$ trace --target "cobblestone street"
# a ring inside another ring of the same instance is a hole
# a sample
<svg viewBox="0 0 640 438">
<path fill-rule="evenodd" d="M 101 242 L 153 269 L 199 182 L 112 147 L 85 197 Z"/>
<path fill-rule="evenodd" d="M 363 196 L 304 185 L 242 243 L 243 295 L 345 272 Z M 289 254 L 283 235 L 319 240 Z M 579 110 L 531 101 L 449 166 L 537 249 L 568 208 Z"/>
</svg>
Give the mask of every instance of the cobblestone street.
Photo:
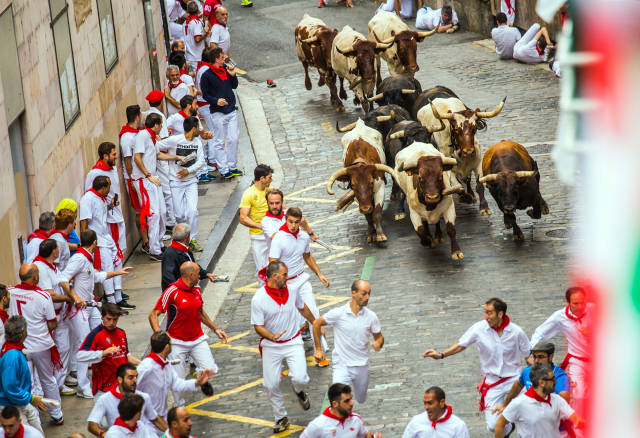
<svg viewBox="0 0 640 438">
<path fill-rule="evenodd" d="M 519 244 L 513 243 L 511 230 L 504 229 L 502 216 L 488 190 L 486 194 L 493 214 L 489 217 L 479 216 L 477 205 L 456 204 L 458 241 L 465 256 L 463 262 L 451 262 L 448 242 L 433 249 L 422 248 L 408 218 L 395 222 L 391 211 L 385 209 L 383 223 L 389 242 L 385 249 L 366 244 L 366 221 L 353 204 L 345 213 L 334 213 L 335 201 L 343 192 L 330 197 L 323 188 L 330 175 L 341 167 L 340 133 L 334 130 L 336 119 L 342 125 L 356 120 L 363 112 L 353 104 L 351 92 L 345 102 L 346 112 L 337 115 L 330 105 L 327 87 L 316 88 L 317 74 L 312 74 L 313 91 L 305 91 L 302 68 L 292 70 L 296 73 L 276 79 L 277 87 L 268 89 L 261 84 L 245 84 L 258 90 L 285 176 L 283 187 L 287 206 L 298 205 L 321 239 L 337 248 L 331 253 L 316 245 L 311 250 L 332 287 L 323 290 L 315 277 L 312 282 L 322 313 L 350 298 L 349 285 L 362 274 L 365 261 L 373 263 L 371 308 L 379 315 L 386 341 L 382 352 L 371 352 L 371 381 L 367 403 L 354 407 L 371 430 L 381 430 L 386 437 L 400 437 L 410 417 L 423 411 L 422 395 L 427 386 L 438 385 L 444 389 L 455 413 L 467 422 L 472 437 L 488 437 L 483 416 L 478 416 L 476 384 L 480 381 L 480 368 L 475 347 L 443 361 L 422 359 L 423 350 L 431 347 L 441 350 L 454 343 L 467 328 L 482 317 L 482 303 L 494 295 L 507 300 L 511 320 L 523 327 L 528 336 L 550 313 L 563 305 L 568 242 L 571 231 L 570 192 L 558 182 L 550 155 L 558 116 L 559 81 L 547 69 L 499 60 L 494 53 L 473 42 L 482 38 L 477 34 L 465 33 L 430 37 L 418 47 L 420 71 L 416 74 L 424 89 L 440 84 L 453 89 L 470 108 L 492 109 L 506 95 L 508 100 L 500 116 L 487 120 L 489 129 L 476 135 L 484 150 L 500 140 L 513 140 L 525 145 L 538 163 L 541 174 L 541 192 L 552 212 L 536 222 L 521 211 L 516 214 L 526 240 Z M 223 437 L 270 437 L 273 417 L 262 383 L 261 363 L 257 348 L 258 339 L 250 323 L 249 308 L 256 287 L 253 260 L 248 253 L 242 270 L 216 319 L 230 337 L 229 346 L 214 344 L 214 355 L 221 371 L 215 380 L 216 396 L 191 404 L 195 435 Z M 302 412 L 285 377 L 282 386 L 291 424 L 303 426 L 320 413 L 324 394 L 331 381 L 331 369 L 309 366 L 311 410 Z M 301 427 L 293 427 L 287 434 L 297 435 Z M 332 347 L 332 333 L 328 329 L 328 341 Z M 560 362 L 564 354 L 559 353 L 556 362 Z M 387 200 L 392 186 L 387 185 Z"/>
</svg>

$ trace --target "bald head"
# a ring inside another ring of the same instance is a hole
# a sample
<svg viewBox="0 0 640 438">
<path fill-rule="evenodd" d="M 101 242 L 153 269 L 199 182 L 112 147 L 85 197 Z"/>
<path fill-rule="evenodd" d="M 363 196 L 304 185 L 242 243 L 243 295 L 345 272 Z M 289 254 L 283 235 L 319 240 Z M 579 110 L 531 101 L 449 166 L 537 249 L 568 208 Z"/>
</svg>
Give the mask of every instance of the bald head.
<svg viewBox="0 0 640 438">
<path fill-rule="evenodd" d="M 362 308 L 367 306 L 370 297 L 371 291 L 371 287 L 368 281 L 359 279 L 354 281 L 351 286 L 352 298 L 352 306 L 354 305 L 358 308 Z"/>
<path fill-rule="evenodd" d="M 370 285 L 368 281 L 360 279 L 353 281 L 351 288 L 352 293 L 353 292 L 357 292 L 360 290 L 365 289 L 369 291 L 370 291 Z"/>
<path fill-rule="evenodd" d="M 194 287 L 198 283 L 199 279 L 200 268 L 196 263 L 192 262 L 184 262 L 180 267 L 180 275 L 183 282 L 190 287 Z"/>
<path fill-rule="evenodd" d="M 226 25 L 228 18 L 228 13 L 227 9 L 221 6 L 216 9 L 216 20 L 225 25 Z"/>
<path fill-rule="evenodd" d="M 19 272 L 19 277 L 21 281 L 26 282 L 32 284 L 38 284 L 38 270 L 37 266 L 33 263 L 27 263 L 29 264 L 24 264 L 20 267 Z"/>
</svg>

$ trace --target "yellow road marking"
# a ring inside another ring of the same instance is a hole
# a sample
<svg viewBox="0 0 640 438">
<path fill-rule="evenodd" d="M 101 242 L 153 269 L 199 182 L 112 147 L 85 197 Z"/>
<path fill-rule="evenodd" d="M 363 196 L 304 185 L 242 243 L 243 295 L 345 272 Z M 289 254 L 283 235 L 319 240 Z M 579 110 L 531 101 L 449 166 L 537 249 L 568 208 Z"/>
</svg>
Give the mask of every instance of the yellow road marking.
<svg viewBox="0 0 640 438">
<path fill-rule="evenodd" d="M 334 299 L 336 300 L 329 301 L 318 306 L 319 311 L 320 310 L 342 302 L 346 301 L 350 299 L 349 297 L 341 297 L 339 298 Z"/>
<path fill-rule="evenodd" d="M 252 347 L 238 346 L 227 344 L 221 344 L 219 345 L 214 345 L 213 349 L 214 348 L 225 348 L 233 350 L 246 351 L 258 354 L 260 350 L 256 347 Z"/>
<path fill-rule="evenodd" d="M 225 414 L 217 412 L 209 411 L 188 407 L 189 413 L 196 415 L 206 416 L 211 418 L 244 423 L 273 428 L 275 422 L 260 419 L 231 414 Z M 272 437 L 283 437 L 305 429 L 305 427 L 297 425 L 291 424 L 288 430 L 279 434 L 272 435 Z"/>
<path fill-rule="evenodd" d="M 326 185 L 326 182 L 322 182 L 306 188 L 295 191 L 286 195 L 284 199 L 286 200 L 299 194 Z"/>
<path fill-rule="evenodd" d="M 256 281 L 257 282 L 253 282 L 245 286 L 235 289 L 233 290 L 236 292 L 255 292 L 258 288 L 258 284 L 260 284 Z"/>
<path fill-rule="evenodd" d="M 187 406 L 188 409 L 192 409 L 218 399 L 224 397 L 235 394 L 262 384 L 264 380 L 261 378 L 256 380 L 224 392 L 206 398 L 193 403 Z"/>
<path fill-rule="evenodd" d="M 315 225 L 330 221 L 331 220 L 336 219 L 342 216 L 355 213 L 355 212 L 359 211 L 358 208 L 352 208 L 343 213 L 337 213 L 323 219 L 320 219 L 315 221 L 309 222 L 309 225 Z M 333 247 L 336 248 L 336 246 Z"/>
</svg>

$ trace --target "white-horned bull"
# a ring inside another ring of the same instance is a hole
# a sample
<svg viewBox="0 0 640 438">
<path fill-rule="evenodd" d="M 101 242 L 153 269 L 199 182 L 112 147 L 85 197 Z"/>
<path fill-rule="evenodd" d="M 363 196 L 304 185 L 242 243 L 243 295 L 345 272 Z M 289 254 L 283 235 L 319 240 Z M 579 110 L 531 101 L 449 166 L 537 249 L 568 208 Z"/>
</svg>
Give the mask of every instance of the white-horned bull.
<svg viewBox="0 0 640 438">
<path fill-rule="evenodd" d="M 401 107 L 397 105 L 386 105 L 369 112 L 362 118 L 366 126 L 367 126 L 376 130 L 381 133 L 383 140 L 395 124 L 401 121 L 410 119 L 409 113 Z M 356 122 L 340 127 L 336 120 L 336 130 L 339 132 L 348 132 L 356 127 Z"/>
<path fill-rule="evenodd" d="M 354 129 L 344 135 L 341 140 L 343 149 L 343 162 L 344 168 L 334 173 L 327 183 L 326 189 L 330 196 L 334 194 L 332 187 L 336 180 L 346 182 L 350 190 L 337 202 L 337 209 L 346 209 L 355 199 L 358 203 L 360 212 L 365 215 L 368 225 L 367 242 L 383 242 L 387 240 L 382 228 L 382 210 L 384 202 L 386 181 L 384 173 L 388 173 L 393 177 L 395 176 L 393 169 L 384 164 L 385 158 L 382 142 L 382 137 L 379 132 L 365 125 L 364 121 L 359 118 Z"/>
<path fill-rule="evenodd" d="M 331 50 L 333 41 L 339 30 L 329 28 L 322 20 L 312 17 L 305 13 L 301 21 L 299 22 L 294 31 L 297 55 L 303 66 L 305 73 L 305 86 L 307 90 L 311 90 L 312 86 L 308 71 L 308 67 L 314 67 L 318 70 L 319 76 L 318 87 L 326 84 L 330 91 L 331 101 L 337 111 L 344 111 L 344 107 L 338 96 L 336 84 L 336 76 L 331 66 Z"/>
<path fill-rule="evenodd" d="M 527 214 L 534 219 L 539 219 L 542 214 L 549 214 L 549 207 L 540 194 L 539 185 L 540 176 L 536 161 L 531 157 L 526 149 L 521 145 L 512 141 L 502 141 L 490 147 L 486 152 L 482 161 L 482 168 L 483 176 L 480 181 L 487 184 L 489 190 L 499 208 L 504 214 L 504 224 L 507 229 L 513 228 L 513 238 L 517 241 L 525 238 L 516 221 L 515 213 L 517 209 L 533 208 L 527 209 Z"/>
<path fill-rule="evenodd" d="M 440 226 L 440 219 L 444 218 L 446 230 L 451 242 L 451 256 L 453 260 L 462 260 L 464 256 L 460 249 L 456 239 L 455 220 L 456 216 L 454 204 L 451 194 L 463 189 L 460 185 L 451 188 L 449 172 L 456 164 L 455 158 L 446 157 L 432 145 L 418 142 L 414 143 L 402 150 L 395 156 L 396 164 L 395 170 L 397 182 L 406 195 L 410 213 L 410 218 L 415 231 L 419 237 L 422 245 L 433 248 L 437 244 L 445 242 Z M 435 224 L 435 237 L 431 236 L 429 225 Z"/>
<path fill-rule="evenodd" d="M 487 215 L 491 213 L 484 194 L 484 187 L 479 179 L 481 175 L 481 150 L 475 135 L 477 130 L 486 128 L 486 118 L 494 117 L 499 114 L 504 105 L 506 98 L 492 111 L 484 112 L 479 109 L 471 110 L 457 96 L 447 98 L 436 98 L 428 105 L 423 106 L 417 113 L 418 121 L 430 130 L 436 130 L 444 123 L 445 129 L 433 133 L 433 140 L 439 150 L 449 157 L 456 158 L 457 164 L 452 172 L 458 182 L 466 185 L 466 191 L 460 194 L 460 201 L 467 203 L 473 203 L 477 201 L 471 186 L 472 171 L 476 176 L 476 189 L 479 200 L 479 211 L 481 215 Z"/>
<path fill-rule="evenodd" d="M 376 68 L 375 57 L 388 48 L 391 44 L 382 44 L 367 40 L 364 36 L 347 25 L 334 38 L 331 54 L 331 66 L 340 79 L 340 92 L 339 96 L 343 99 L 348 98 L 344 89 L 344 78 L 348 81 L 351 89 L 355 95 L 354 104 L 359 102 L 366 113 L 374 105 L 369 103 L 366 98 L 373 95 L 376 77 Z"/>
</svg>

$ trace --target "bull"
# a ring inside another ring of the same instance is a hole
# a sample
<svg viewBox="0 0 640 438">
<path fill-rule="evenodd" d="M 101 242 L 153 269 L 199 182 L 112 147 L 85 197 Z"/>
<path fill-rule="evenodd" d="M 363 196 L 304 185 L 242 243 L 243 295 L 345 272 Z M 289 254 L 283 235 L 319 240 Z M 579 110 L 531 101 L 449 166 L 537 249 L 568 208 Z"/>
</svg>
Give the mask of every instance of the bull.
<svg viewBox="0 0 640 438">
<path fill-rule="evenodd" d="M 303 66 L 305 73 L 305 86 L 307 90 L 311 90 L 312 86 L 308 71 L 308 67 L 315 67 L 319 74 L 318 87 L 326 84 L 330 91 L 331 102 L 338 112 L 345 110 L 341 100 L 338 96 L 336 84 L 336 76 L 331 66 L 331 50 L 333 41 L 339 30 L 329 28 L 322 20 L 311 17 L 305 13 L 301 21 L 299 22 L 294 31 L 297 55 Z"/>
<path fill-rule="evenodd" d="M 452 97 L 459 98 L 453 91 L 446 87 L 442 86 L 436 86 L 423 91 L 419 93 L 415 100 L 414 104 L 411 110 L 410 110 L 413 120 L 417 120 L 417 114 L 420 109 L 426 105 L 429 105 L 431 101 L 437 98 L 447 98 Z"/>
<path fill-rule="evenodd" d="M 481 149 L 474 135 L 478 129 L 486 129 L 486 118 L 491 118 L 497 116 L 504 106 L 506 96 L 493 111 L 484 112 L 479 109 L 471 110 L 457 97 L 435 98 L 430 105 L 423 106 L 417 113 L 418 121 L 430 130 L 436 129 L 444 122 L 445 129 L 433 133 L 433 140 L 439 150 L 449 157 L 456 158 L 457 164 L 452 174 L 460 183 L 466 185 L 466 191 L 460 194 L 460 201 L 467 203 L 477 203 L 471 184 L 472 171 L 476 175 L 476 190 L 479 200 L 479 211 L 481 215 L 487 215 L 491 213 L 484 194 L 484 187 L 479 180 L 481 174 Z"/>
<path fill-rule="evenodd" d="M 381 133 L 383 140 L 395 124 L 404 120 L 410 120 L 410 114 L 403 108 L 396 105 L 385 105 L 387 106 L 382 106 L 366 114 L 363 118 L 365 124 Z M 353 122 L 341 128 L 336 120 L 336 130 L 339 132 L 348 132 L 356 127 L 356 122 Z"/>
<path fill-rule="evenodd" d="M 394 177 L 393 169 L 384 164 L 385 160 L 381 133 L 365 125 L 363 120 L 359 118 L 354 129 L 344 135 L 341 141 L 343 149 L 343 164 L 344 168 L 334 173 L 327 183 L 326 188 L 328 194 L 333 195 L 332 185 L 337 180 L 347 183 L 350 190 L 338 201 L 336 210 L 345 209 L 356 199 L 358 203 L 360 212 L 365 215 L 368 225 L 367 242 L 386 242 L 387 238 L 382 229 L 382 211 L 385 194 L 385 172 Z"/>
<path fill-rule="evenodd" d="M 456 216 L 454 203 L 451 195 L 463 189 L 459 186 L 450 187 L 449 171 L 456 165 L 456 160 L 441 153 L 433 145 L 419 142 L 415 142 L 396 154 L 396 181 L 406 195 L 413 227 L 423 246 L 433 248 L 436 244 L 445 243 L 440 225 L 440 218 L 444 219 L 446 230 L 451 242 L 451 259 L 456 260 L 462 260 L 464 256 L 456 240 L 455 220 Z M 435 223 L 435 234 L 432 238 L 429 227 Z"/>
<path fill-rule="evenodd" d="M 375 58 L 392 44 L 382 44 L 367 40 L 364 36 L 347 25 L 336 35 L 333 41 L 331 55 L 331 65 L 336 74 L 340 79 L 340 98 L 346 99 L 347 95 L 344 86 L 344 78 L 349 82 L 349 87 L 355 94 L 354 104 L 359 102 L 365 112 L 372 108 L 372 104 L 365 99 L 373 95 L 376 77 L 376 67 Z"/>
<path fill-rule="evenodd" d="M 507 229 L 513 228 L 513 238 L 517 241 L 523 240 L 524 236 L 516 221 L 515 211 L 529 208 L 526 213 L 533 219 L 539 219 L 542 214 L 549 214 L 549 207 L 541 195 L 539 187 L 540 176 L 536 162 L 522 145 L 512 141 L 502 141 L 488 148 L 482 160 L 482 168 L 483 176 L 480 181 L 487 184 L 489 191 L 504 215 L 504 224 Z"/>
<path fill-rule="evenodd" d="M 375 102 L 379 105 L 395 104 L 405 108 L 408 112 L 412 111 L 416 98 L 421 92 L 421 86 L 418 80 L 408 75 L 403 74 L 399 75 L 393 75 L 385 78 L 377 88 L 376 95 L 368 99 L 369 102 Z"/>
</svg>

